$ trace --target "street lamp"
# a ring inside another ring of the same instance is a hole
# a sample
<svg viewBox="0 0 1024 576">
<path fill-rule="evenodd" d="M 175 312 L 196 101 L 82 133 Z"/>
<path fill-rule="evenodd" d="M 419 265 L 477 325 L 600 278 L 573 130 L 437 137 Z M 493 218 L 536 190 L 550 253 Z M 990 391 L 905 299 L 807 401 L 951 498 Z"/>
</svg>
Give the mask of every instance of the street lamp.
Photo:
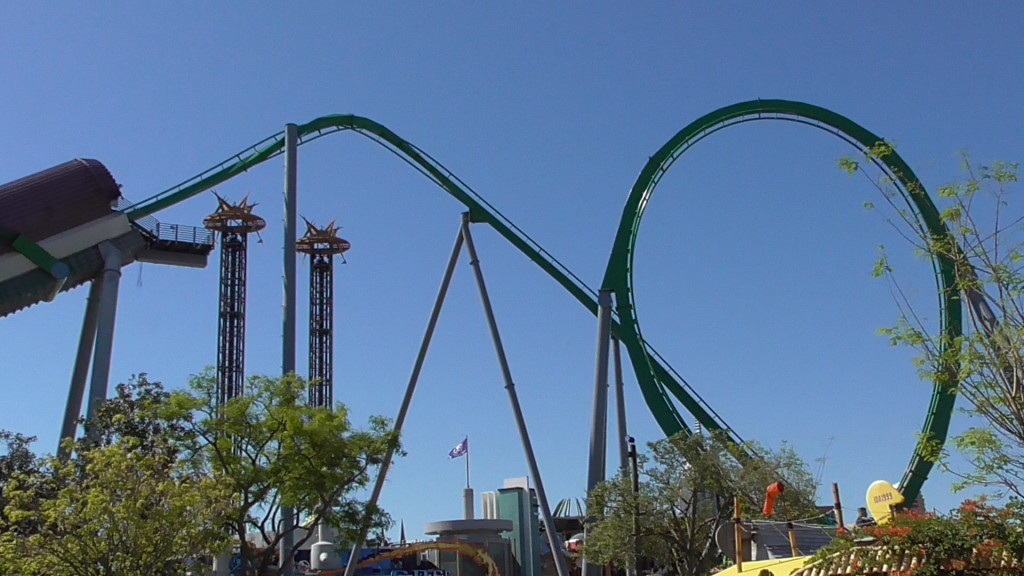
<svg viewBox="0 0 1024 576">
<path fill-rule="evenodd" d="M 639 488 L 638 467 L 637 452 L 635 443 L 635 439 L 631 436 L 626 436 L 626 440 L 628 448 L 628 456 L 631 462 L 632 468 L 632 488 L 634 496 L 634 501 L 632 522 L 632 526 L 634 550 L 634 562 L 633 573 L 638 575 L 638 569 L 640 558 L 639 531 Z"/>
</svg>

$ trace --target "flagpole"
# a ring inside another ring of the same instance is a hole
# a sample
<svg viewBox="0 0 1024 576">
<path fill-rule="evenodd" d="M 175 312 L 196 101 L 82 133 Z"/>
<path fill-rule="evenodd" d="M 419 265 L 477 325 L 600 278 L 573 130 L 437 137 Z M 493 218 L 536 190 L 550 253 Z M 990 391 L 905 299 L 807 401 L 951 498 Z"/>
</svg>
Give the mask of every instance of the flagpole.
<svg viewBox="0 0 1024 576">
<path fill-rule="evenodd" d="M 474 502 L 474 495 L 470 483 L 470 461 L 468 436 L 467 434 L 462 443 L 457 446 L 455 450 L 458 451 L 458 457 L 466 456 L 466 487 L 463 492 L 463 505 L 464 519 L 471 520 L 475 517 L 473 508 Z"/>
</svg>

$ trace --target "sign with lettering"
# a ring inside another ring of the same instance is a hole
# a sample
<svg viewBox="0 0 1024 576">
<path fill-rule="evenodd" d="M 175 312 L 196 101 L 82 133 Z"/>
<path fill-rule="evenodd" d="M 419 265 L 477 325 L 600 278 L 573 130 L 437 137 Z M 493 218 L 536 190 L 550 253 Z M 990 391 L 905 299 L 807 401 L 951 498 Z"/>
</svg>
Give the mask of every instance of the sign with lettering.
<svg viewBox="0 0 1024 576">
<path fill-rule="evenodd" d="M 882 525 L 889 521 L 892 515 L 892 507 L 902 504 L 905 500 L 893 485 L 886 481 L 879 480 L 870 485 L 867 492 L 867 506 L 873 518 L 878 525 Z"/>
</svg>

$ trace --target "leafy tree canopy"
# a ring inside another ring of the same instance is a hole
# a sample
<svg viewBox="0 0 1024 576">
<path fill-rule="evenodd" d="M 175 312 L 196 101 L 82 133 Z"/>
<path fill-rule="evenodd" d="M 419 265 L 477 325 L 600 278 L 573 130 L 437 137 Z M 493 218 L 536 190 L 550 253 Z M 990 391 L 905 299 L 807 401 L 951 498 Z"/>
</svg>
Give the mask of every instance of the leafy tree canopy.
<svg viewBox="0 0 1024 576">
<path fill-rule="evenodd" d="M 13 435 L 4 469 L 2 525 L 0 529 L 0 573 L 30 576 L 141 576 L 182 574 L 185 561 L 215 553 L 228 545 L 224 525 L 231 496 L 216 479 L 199 473 L 177 457 L 176 436 L 170 433 L 180 422 L 166 421 L 157 413 L 169 397 L 158 383 L 151 383 L 144 375 L 118 387 L 117 398 L 101 407 L 90 426 L 95 438 L 66 443 L 60 457 L 34 457 L 23 439 Z"/>
<path fill-rule="evenodd" d="M 0 455 L 0 525 L 6 524 L 8 520 L 5 510 L 8 504 L 7 487 L 11 480 L 17 477 L 38 473 L 38 464 L 36 455 L 31 449 L 31 444 L 35 441 L 35 437 L 28 437 L 4 430 L 0 430 L 0 443 L 2 443 L 3 451 Z"/>
<path fill-rule="evenodd" d="M 29 450 L 31 439 L 11 433 L 0 434 L 6 449 L 0 456 L 0 573 L 32 576 L 167 576 L 185 573 L 188 562 L 208 563 L 211 558 L 233 548 L 240 549 L 246 572 L 271 572 L 277 564 L 277 545 L 287 532 L 282 525 L 281 508 L 288 505 L 301 512 L 307 525 L 325 522 L 347 533 L 367 520 L 371 527 L 388 526 L 389 516 L 354 497 L 354 492 L 368 483 L 369 472 L 398 441 L 385 419 L 372 418 L 366 430 L 353 429 L 343 405 L 329 410 L 307 404 L 307 383 L 298 377 L 251 377 L 246 394 L 218 407 L 215 375 L 209 370 L 193 378 L 188 389 L 169 392 L 143 375 L 118 388 L 115 396 L 98 409 L 83 439 L 63 445 L 58 457 L 36 458 Z M 260 535 L 263 547 L 249 545 L 251 533 Z M 297 537 L 289 558 L 307 538 Z"/>
<path fill-rule="evenodd" d="M 227 524 L 241 550 L 244 565 L 265 571 L 277 563 L 277 546 L 289 531 L 284 528 L 282 508 L 291 507 L 304 516 L 290 531 L 303 524 L 312 526 L 324 521 L 351 540 L 368 515 L 370 528 L 380 529 L 390 525 L 390 518 L 380 510 L 367 510 L 367 503 L 355 497 L 355 492 L 368 485 L 371 469 L 380 464 L 389 448 L 397 447 L 398 441 L 386 418 L 372 417 L 366 430 L 358 430 L 351 426 L 346 408 L 339 404 L 331 411 L 308 404 L 307 382 L 298 376 L 249 378 L 244 396 L 233 398 L 225 406 L 217 406 L 217 384 L 214 372 L 209 370 L 191 379 L 189 389 L 171 393 L 164 419 L 183 422 L 187 437 L 193 438 L 186 457 L 192 466 L 216 478 L 234 497 Z M 263 545 L 257 549 L 242 544 L 250 532 L 257 533 Z M 290 558 L 312 534 L 295 538 Z"/>
<path fill-rule="evenodd" d="M 638 550 L 641 558 L 663 568 L 662 574 L 674 576 L 698 576 L 707 574 L 720 560 L 713 536 L 718 527 L 732 517 L 734 498 L 739 498 L 744 517 L 759 517 L 768 484 L 782 480 L 787 488 L 776 504 L 777 513 L 796 518 L 818 515 L 813 500 L 817 485 L 803 462 L 788 445 L 775 452 L 756 446 L 734 446 L 718 436 L 677 436 L 649 444 L 650 455 L 639 459 L 639 490 L 634 494 L 630 474 L 623 474 L 597 486 L 588 499 L 587 511 L 596 522 L 588 532 L 584 552 L 587 560 L 621 569 L 635 565 Z M 636 513 L 636 531 L 632 524 Z"/>
<path fill-rule="evenodd" d="M 975 164 L 963 153 L 963 178 L 938 188 L 935 201 L 948 233 L 938 234 L 922 229 L 912 211 L 902 202 L 893 179 L 872 180 L 895 215 L 886 218 L 921 255 L 950 261 L 955 272 L 954 285 L 961 295 L 967 315 L 963 337 L 952 339 L 934 333 L 927 325 L 923 313 L 909 301 L 883 248 L 874 273 L 891 280 L 901 313 L 895 325 L 881 331 L 896 345 L 908 345 L 920 351 L 917 362 L 922 378 L 947 388 L 967 402 L 963 412 L 974 421 L 967 431 L 953 438 L 952 444 L 971 464 L 968 470 L 951 469 L 938 444 L 927 448 L 946 470 L 962 478 L 955 488 L 982 487 L 994 490 L 997 495 L 1010 494 L 1024 498 L 1024 209 L 1016 192 L 1019 165 L 997 161 L 987 166 Z M 892 152 L 886 144 L 864 152 L 868 163 Z M 847 158 L 840 165 L 851 173 L 861 173 L 861 161 Z M 922 194 L 923 190 L 908 190 L 912 194 Z M 926 445 L 932 439 L 921 438 Z"/>
</svg>

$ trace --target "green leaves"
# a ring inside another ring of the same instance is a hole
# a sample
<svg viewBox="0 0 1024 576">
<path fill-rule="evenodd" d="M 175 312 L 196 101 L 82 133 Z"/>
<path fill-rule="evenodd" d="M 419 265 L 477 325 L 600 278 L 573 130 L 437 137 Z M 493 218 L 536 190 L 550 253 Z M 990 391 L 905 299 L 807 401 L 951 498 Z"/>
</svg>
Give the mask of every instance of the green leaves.
<svg viewBox="0 0 1024 576">
<path fill-rule="evenodd" d="M 912 558 L 917 567 L 912 572 L 918 576 L 943 576 L 950 574 L 973 576 L 1000 574 L 1000 566 L 1006 566 L 1024 556 L 1024 508 L 1020 500 L 1011 500 L 1001 507 L 991 505 L 984 498 L 963 501 L 959 508 L 946 515 L 907 513 L 897 514 L 889 524 L 867 528 L 838 538 L 816 555 L 817 567 L 827 573 L 836 572 L 859 574 L 886 572 L 883 566 L 909 566 Z M 849 554 L 855 547 L 865 545 L 866 538 L 869 546 Z M 1017 572 L 1008 568 L 1006 573 Z"/>
<path fill-rule="evenodd" d="M 178 457 L 173 443 L 183 438 L 172 432 L 180 422 L 162 420 L 155 409 L 166 397 L 159 385 L 147 383 L 139 387 L 129 386 L 119 390 L 117 399 L 101 409 L 93 425 L 101 440 L 82 440 L 69 446 L 73 449 L 66 458 L 46 457 L 13 473 L 3 489 L 5 518 L 0 535 L 0 573 L 30 576 L 143 576 L 181 573 L 177 567 L 189 559 L 219 553 L 229 544 L 223 527 L 231 496 L 217 479 L 197 473 Z"/>
<path fill-rule="evenodd" d="M 839 161 L 839 168 L 844 171 L 849 175 L 853 175 L 855 173 L 860 169 L 860 163 L 848 156 L 843 156 Z"/>
<path fill-rule="evenodd" d="M 889 266 L 888 257 L 885 251 L 885 245 L 878 245 L 879 256 L 875 263 L 872 271 L 872 275 L 877 278 L 891 273 L 892 271 L 891 267 Z"/>
<path fill-rule="evenodd" d="M 922 317 L 907 298 L 883 248 L 871 272 L 877 277 L 885 277 L 891 284 L 901 313 L 895 325 L 878 331 L 894 345 L 909 346 L 921 352 L 915 361 L 922 378 L 961 396 L 967 402 L 967 415 L 982 419 L 985 425 L 972 429 L 954 441 L 954 445 L 970 464 L 969 470 L 954 470 L 938 455 L 940 466 L 962 478 L 957 487 L 978 486 L 1024 497 L 1024 311 L 1024 217 L 1024 211 L 1011 186 L 1018 182 L 1018 164 L 997 161 L 988 166 L 974 164 L 966 153 L 961 153 L 963 178 L 938 187 L 937 215 L 946 229 L 926 229 L 901 205 L 888 201 L 898 217 L 891 221 L 916 252 L 944 265 L 937 271 L 957 290 L 968 316 L 961 337 L 945 337 L 946 326 L 932 334 L 926 328 Z M 892 151 L 890 146 L 882 144 L 864 153 L 868 161 Z M 893 199 L 890 179 L 874 183 L 887 200 Z M 840 161 L 840 168 L 849 172 L 853 161 Z M 944 322 L 955 324 L 943 311 Z M 960 303 L 954 300 L 945 305 L 954 307 Z"/>
<path fill-rule="evenodd" d="M 366 505 L 353 494 L 368 483 L 370 471 L 398 441 L 385 418 L 372 418 L 365 430 L 353 429 L 341 404 L 332 411 L 307 405 L 306 383 L 300 377 L 250 377 L 246 395 L 217 406 L 215 377 L 209 369 L 191 380 L 189 389 L 169 393 L 142 375 L 123 385 L 88 424 L 97 439 L 69 443 L 66 457 L 37 459 L 28 449 L 31 440 L 11 433 L 0 433 L 7 450 L 0 457 L 0 574 L 27 576 L 166 576 L 183 573 L 186 562 L 217 555 L 235 544 L 241 551 L 246 567 L 264 569 L 276 564 L 276 543 L 286 534 L 281 529 L 281 507 L 294 506 L 311 523 L 323 521 L 349 531 L 365 519 Z M 372 510 L 369 518 L 373 527 L 385 526 L 391 521 L 385 512 Z M 247 543 L 247 536 L 254 531 L 266 545 L 257 549 Z"/>
<path fill-rule="evenodd" d="M 715 530 L 732 516 L 733 497 L 740 498 L 746 517 L 758 513 L 768 484 L 781 480 L 786 483 L 786 489 L 777 507 L 788 510 L 792 518 L 818 514 L 813 503 L 816 484 L 803 462 L 788 445 L 775 452 L 753 445 L 737 447 L 716 436 L 679 435 L 649 445 L 649 456 L 641 458 L 639 493 L 633 493 L 629 475 L 621 475 L 596 487 L 588 499 L 587 512 L 596 522 L 588 532 L 584 553 L 589 560 L 623 569 L 634 564 L 636 546 L 641 556 L 664 568 L 662 573 L 677 576 L 696 576 L 706 574 L 718 563 L 717 549 L 713 542 Z M 637 531 L 633 529 L 634 511 L 637 518 Z M 750 453 L 760 455 L 751 459 Z"/>
<path fill-rule="evenodd" d="M 277 378 L 258 376 L 248 379 L 245 396 L 230 399 L 225 406 L 216 406 L 216 377 L 210 369 L 190 380 L 190 390 L 172 393 L 171 405 L 190 412 L 189 431 L 201 441 L 192 452 L 193 461 L 201 468 L 223 480 L 235 497 L 228 522 L 238 542 L 243 542 L 248 532 L 258 533 L 265 545 L 260 553 L 243 547 L 243 561 L 247 566 L 264 567 L 273 564 L 276 547 L 285 534 L 281 529 L 281 508 L 291 507 L 301 512 L 306 523 L 326 522 L 344 532 L 352 532 L 364 519 L 365 503 L 355 498 L 353 493 L 368 485 L 371 470 L 398 441 L 387 420 L 379 417 L 371 419 L 366 430 L 352 428 L 345 406 L 338 404 L 332 411 L 307 404 L 308 382 L 294 375 Z M 391 519 L 378 509 L 369 516 L 372 527 L 387 527 Z M 295 541 L 296 551 L 303 541 Z"/>
</svg>

